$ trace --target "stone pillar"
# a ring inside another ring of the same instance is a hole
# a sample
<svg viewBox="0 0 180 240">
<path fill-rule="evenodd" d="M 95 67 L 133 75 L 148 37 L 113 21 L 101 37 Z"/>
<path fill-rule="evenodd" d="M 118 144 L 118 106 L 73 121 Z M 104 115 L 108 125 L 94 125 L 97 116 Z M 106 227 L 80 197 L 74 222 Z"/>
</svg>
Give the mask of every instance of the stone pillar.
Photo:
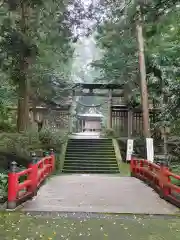
<svg viewBox="0 0 180 240">
<path fill-rule="evenodd" d="M 133 113 L 132 108 L 129 108 L 128 111 L 128 139 L 131 139 L 132 138 L 133 124 Z"/>
<path fill-rule="evenodd" d="M 107 124 L 107 128 L 112 128 L 112 91 L 110 88 L 109 92 L 108 101 L 108 111 Z"/>
<path fill-rule="evenodd" d="M 83 132 L 83 124 L 84 126 L 83 122 L 84 124 L 84 119 L 81 119 L 81 132 Z"/>
<path fill-rule="evenodd" d="M 73 131 L 73 118 L 74 116 L 73 115 L 76 104 L 75 99 L 75 90 L 73 90 L 72 93 L 72 101 L 71 106 L 69 112 L 69 133 L 72 133 Z"/>
</svg>

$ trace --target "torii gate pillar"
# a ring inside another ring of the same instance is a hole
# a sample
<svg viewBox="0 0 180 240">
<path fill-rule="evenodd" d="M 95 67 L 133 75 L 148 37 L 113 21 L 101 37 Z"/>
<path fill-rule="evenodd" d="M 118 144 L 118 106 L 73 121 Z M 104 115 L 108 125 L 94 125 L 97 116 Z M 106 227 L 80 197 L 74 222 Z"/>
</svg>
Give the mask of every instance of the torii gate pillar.
<svg viewBox="0 0 180 240">
<path fill-rule="evenodd" d="M 108 103 L 108 109 L 107 124 L 107 128 L 110 128 L 108 129 L 112 128 L 112 89 L 109 90 Z"/>
</svg>

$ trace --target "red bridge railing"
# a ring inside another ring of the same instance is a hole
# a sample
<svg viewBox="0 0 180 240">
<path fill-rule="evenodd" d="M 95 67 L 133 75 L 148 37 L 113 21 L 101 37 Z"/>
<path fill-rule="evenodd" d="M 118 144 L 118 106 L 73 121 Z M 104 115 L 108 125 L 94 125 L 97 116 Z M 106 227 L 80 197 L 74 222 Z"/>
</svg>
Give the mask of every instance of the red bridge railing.
<svg viewBox="0 0 180 240">
<path fill-rule="evenodd" d="M 180 186 L 172 181 L 175 180 L 180 183 L 180 176 L 173 173 L 169 170 L 169 168 L 163 165 L 158 165 L 154 163 L 152 163 L 146 160 L 143 160 L 132 158 L 130 167 L 131 169 L 131 176 L 135 177 L 145 182 L 157 191 L 161 198 L 165 199 L 166 200 L 179 207 L 180 207 Z"/>
<path fill-rule="evenodd" d="M 42 159 L 38 160 L 35 154 L 36 153 L 32 154 L 32 160 L 27 169 L 20 171 L 17 170 L 17 166 L 16 162 L 12 162 L 10 172 L 9 170 L 8 179 L 8 195 L 7 208 L 10 209 L 15 209 L 19 204 L 36 195 L 38 190 L 38 189 L 47 177 L 54 171 L 55 163 L 55 156 L 53 150 L 51 150 L 50 154 L 43 154 L 46 155 Z"/>
</svg>

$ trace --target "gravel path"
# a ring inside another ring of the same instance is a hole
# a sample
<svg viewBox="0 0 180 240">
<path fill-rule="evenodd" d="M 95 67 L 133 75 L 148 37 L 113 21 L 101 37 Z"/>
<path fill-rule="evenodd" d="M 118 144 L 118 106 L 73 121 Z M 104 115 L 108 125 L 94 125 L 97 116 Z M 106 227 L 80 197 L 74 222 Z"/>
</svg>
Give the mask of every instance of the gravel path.
<svg viewBox="0 0 180 240">
<path fill-rule="evenodd" d="M 115 176 L 114 177 L 106 175 L 63 175 L 61 176 L 56 176 L 48 180 L 48 181 L 39 191 L 37 196 L 31 201 L 24 204 L 22 211 L 33 212 L 31 211 L 40 212 L 63 212 L 106 213 L 116 213 L 149 214 L 172 214 L 177 213 L 178 209 L 160 198 L 152 189 L 136 178 Z"/>
</svg>

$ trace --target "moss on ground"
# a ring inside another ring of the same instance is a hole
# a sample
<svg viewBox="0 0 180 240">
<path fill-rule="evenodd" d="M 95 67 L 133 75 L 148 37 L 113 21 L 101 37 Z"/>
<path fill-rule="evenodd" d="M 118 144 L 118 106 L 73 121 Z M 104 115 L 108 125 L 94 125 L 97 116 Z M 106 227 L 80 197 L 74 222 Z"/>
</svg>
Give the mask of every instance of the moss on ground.
<svg viewBox="0 0 180 240">
<path fill-rule="evenodd" d="M 180 232 L 180 218 L 162 218 L 148 217 L 144 218 L 139 216 L 132 216 L 132 218 L 117 218 L 112 216 L 111 218 L 106 217 L 102 218 L 72 217 L 35 216 L 25 215 L 17 212 L 15 213 L 1 213 L 0 218 L 0 235 L 1 239 L 6 240 L 41 240 L 39 239 L 54 240 L 64 239 L 69 240 L 90 239 L 94 240 L 99 239 L 120 240 L 118 239 L 129 240 L 172 240 L 179 240 Z"/>
<path fill-rule="evenodd" d="M 122 162 L 120 165 L 120 175 L 123 176 L 130 176 L 130 165 L 128 163 Z"/>
</svg>

